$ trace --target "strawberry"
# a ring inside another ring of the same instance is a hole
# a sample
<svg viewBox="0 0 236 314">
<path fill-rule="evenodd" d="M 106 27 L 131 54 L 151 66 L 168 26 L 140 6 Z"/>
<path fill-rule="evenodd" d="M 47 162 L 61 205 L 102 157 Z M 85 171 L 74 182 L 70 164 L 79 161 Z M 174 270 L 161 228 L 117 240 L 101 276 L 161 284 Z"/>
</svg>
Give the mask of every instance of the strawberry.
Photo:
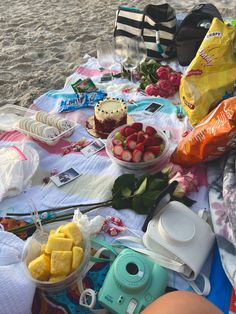
<svg viewBox="0 0 236 314">
<path fill-rule="evenodd" d="M 127 162 L 131 161 L 132 157 L 132 155 L 130 151 L 128 150 L 123 150 L 123 152 L 121 154 L 121 158 L 123 161 L 127 161 Z"/>
<path fill-rule="evenodd" d="M 134 133 L 130 135 L 126 138 L 126 141 L 130 140 L 137 141 L 137 133 Z"/>
<path fill-rule="evenodd" d="M 160 146 L 148 146 L 148 151 L 151 151 L 156 157 L 160 152 Z"/>
<path fill-rule="evenodd" d="M 151 136 L 157 133 L 156 129 L 151 126 L 147 126 L 145 132 L 146 133 Z"/>
<path fill-rule="evenodd" d="M 136 130 L 128 126 L 128 127 L 125 128 L 125 136 L 127 137 L 132 134 L 137 132 L 136 131 Z"/>
<path fill-rule="evenodd" d="M 122 141 L 119 139 L 113 138 L 112 142 L 113 146 L 118 145 L 122 145 Z"/>
<path fill-rule="evenodd" d="M 130 150 L 134 150 L 134 149 L 136 146 L 136 141 L 135 141 L 131 139 L 126 138 L 128 139 L 126 140 L 127 146 Z"/>
<path fill-rule="evenodd" d="M 123 151 L 124 150 L 122 145 L 116 145 L 113 147 L 113 151 L 114 155 L 120 156 Z"/>
<path fill-rule="evenodd" d="M 143 127 L 143 124 L 140 122 L 135 122 L 131 124 L 131 128 L 135 129 L 137 131 L 142 131 Z"/>
<path fill-rule="evenodd" d="M 143 131 L 139 131 L 137 137 L 137 144 L 140 143 L 141 143 L 145 140 L 144 133 Z"/>
<path fill-rule="evenodd" d="M 125 131 L 126 127 L 122 128 L 119 130 L 119 132 L 121 135 L 122 136 L 126 136 L 125 133 Z"/>
<path fill-rule="evenodd" d="M 156 138 L 154 137 L 148 137 L 150 138 L 146 138 L 143 142 L 143 143 L 145 147 L 150 146 L 154 146 L 158 145 L 158 142 Z"/>
<path fill-rule="evenodd" d="M 142 157 L 142 151 L 135 149 L 134 150 L 132 154 L 132 161 L 135 163 L 139 163 L 141 161 Z"/>
<path fill-rule="evenodd" d="M 145 132 L 144 135 L 145 139 L 146 139 L 150 137 L 148 133 Z"/>
<path fill-rule="evenodd" d="M 119 155 L 114 154 L 114 158 L 115 157 L 120 160 L 121 160 L 121 156 Z"/>
<path fill-rule="evenodd" d="M 143 143 L 138 143 L 135 148 L 135 150 L 140 150 L 142 153 L 144 151 L 144 147 Z"/>
<path fill-rule="evenodd" d="M 150 151 L 146 151 L 145 153 L 144 151 L 143 157 L 143 161 L 146 161 L 144 162 L 148 161 L 153 160 L 155 157 L 154 153 Z"/>
</svg>

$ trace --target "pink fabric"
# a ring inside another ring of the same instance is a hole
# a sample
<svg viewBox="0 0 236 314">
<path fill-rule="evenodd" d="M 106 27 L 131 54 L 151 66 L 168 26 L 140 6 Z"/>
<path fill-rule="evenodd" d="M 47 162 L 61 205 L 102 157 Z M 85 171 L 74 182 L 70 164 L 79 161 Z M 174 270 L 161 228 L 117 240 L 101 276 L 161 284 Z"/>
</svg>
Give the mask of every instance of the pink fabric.
<svg viewBox="0 0 236 314">
<path fill-rule="evenodd" d="M 9 146 L 9 149 L 14 150 L 17 152 L 21 159 L 22 160 L 27 160 L 27 158 L 24 154 L 19 148 L 15 146 L 11 146 L 10 148 Z"/>
<path fill-rule="evenodd" d="M 56 145 L 52 146 L 39 142 L 41 141 L 36 141 L 31 138 L 31 137 L 23 135 L 23 134 L 17 131 L 11 131 L 7 132 L 4 132 L 0 134 L 0 141 L 11 142 L 17 142 L 24 141 L 33 142 L 33 141 L 37 142 L 37 144 L 49 153 L 52 154 L 60 154 L 63 152 L 63 148 L 64 146 L 68 146 L 70 143 L 70 142 L 64 139 L 61 139 Z"/>
<path fill-rule="evenodd" d="M 90 77 L 101 76 L 103 74 L 111 73 L 108 71 L 110 70 L 103 70 L 102 72 L 99 70 L 93 69 L 89 69 L 83 66 L 81 66 L 76 69 L 76 73 L 81 75 Z M 116 71 L 112 70 L 112 73 L 115 74 L 119 73 L 119 71 Z"/>
</svg>

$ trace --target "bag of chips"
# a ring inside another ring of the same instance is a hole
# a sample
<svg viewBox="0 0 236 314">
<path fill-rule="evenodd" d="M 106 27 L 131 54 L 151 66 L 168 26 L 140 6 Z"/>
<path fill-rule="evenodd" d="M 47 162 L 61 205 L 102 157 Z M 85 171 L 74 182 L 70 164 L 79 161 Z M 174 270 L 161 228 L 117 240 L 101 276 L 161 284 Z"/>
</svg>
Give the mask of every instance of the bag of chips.
<svg viewBox="0 0 236 314">
<path fill-rule="evenodd" d="M 224 101 L 204 118 L 188 135 L 181 140 L 171 157 L 171 161 L 185 167 L 189 167 L 199 163 L 215 159 L 223 155 L 227 151 L 235 147 L 236 147 L 236 97 L 232 97 Z"/>
<path fill-rule="evenodd" d="M 192 61 L 183 77 L 182 78 L 179 92 L 181 101 L 191 124 L 195 126 L 200 121 L 214 108 L 224 99 L 232 96 L 233 89 L 236 78 L 236 28 L 225 24 L 217 18 L 214 18 L 210 28 L 199 48 L 195 57 Z"/>
</svg>

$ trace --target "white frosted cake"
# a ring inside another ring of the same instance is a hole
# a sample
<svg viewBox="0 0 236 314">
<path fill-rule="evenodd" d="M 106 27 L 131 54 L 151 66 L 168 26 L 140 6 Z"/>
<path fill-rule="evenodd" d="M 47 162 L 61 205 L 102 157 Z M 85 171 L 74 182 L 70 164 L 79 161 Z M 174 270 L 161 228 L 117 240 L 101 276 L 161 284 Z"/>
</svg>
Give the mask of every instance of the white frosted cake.
<svg viewBox="0 0 236 314">
<path fill-rule="evenodd" d="M 111 98 L 107 98 L 97 103 L 94 109 L 94 116 L 95 128 L 97 132 L 105 133 L 109 133 L 115 129 L 116 128 L 122 125 L 127 123 L 127 107 L 123 100 Z"/>
</svg>

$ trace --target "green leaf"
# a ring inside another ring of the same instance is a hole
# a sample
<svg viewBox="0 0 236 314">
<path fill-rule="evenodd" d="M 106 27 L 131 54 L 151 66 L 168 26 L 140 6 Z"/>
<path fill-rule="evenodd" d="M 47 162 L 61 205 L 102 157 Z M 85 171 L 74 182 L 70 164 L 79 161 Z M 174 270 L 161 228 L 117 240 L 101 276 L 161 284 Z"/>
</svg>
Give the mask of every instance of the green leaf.
<svg viewBox="0 0 236 314">
<path fill-rule="evenodd" d="M 134 195 L 138 195 L 144 193 L 146 189 L 148 180 L 146 176 L 140 184 L 138 188 L 133 194 Z"/>
<path fill-rule="evenodd" d="M 150 59 L 146 62 L 148 66 L 149 65 L 155 65 L 160 67 L 160 64 L 154 59 Z"/>
<path fill-rule="evenodd" d="M 112 188 L 112 192 L 113 198 L 117 196 L 117 195 L 122 193 L 121 191 L 125 189 L 125 188 L 129 188 L 132 192 L 133 191 L 135 187 L 136 179 L 134 174 L 125 174 L 120 176 L 116 179 Z"/>
<path fill-rule="evenodd" d="M 137 195 L 138 196 L 134 196 L 132 202 L 132 208 L 136 213 L 144 215 L 145 214 L 147 214 L 147 210 L 143 204 L 142 201 L 141 197 Z"/>
<path fill-rule="evenodd" d="M 152 190 L 161 190 L 165 188 L 167 186 L 168 182 L 167 180 L 159 178 L 155 178 L 152 180 L 151 181 L 149 185 L 149 189 Z"/>
<path fill-rule="evenodd" d="M 155 84 L 156 82 L 157 84 L 157 80 L 158 81 L 156 77 L 150 73 L 149 74 L 149 75 L 151 82 Z"/>
<path fill-rule="evenodd" d="M 132 190 L 130 188 L 126 187 L 122 189 L 121 192 L 122 196 L 124 197 L 128 197 L 132 194 Z"/>
<path fill-rule="evenodd" d="M 147 209 L 149 210 L 153 205 L 156 199 L 160 193 L 161 191 L 156 190 L 154 191 L 147 191 L 140 196 L 142 198 L 142 202 Z"/>
<path fill-rule="evenodd" d="M 119 209 L 132 209 L 132 198 L 125 199 L 119 198 L 117 199 L 113 199 L 112 202 L 112 206 L 113 208 L 118 210 Z"/>
<path fill-rule="evenodd" d="M 147 68 L 147 64 L 148 63 L 145 62 L 141 63 L 140 68 L 140 72 L 144 74 L 147 74 L 148 73 Z"/>
</svg>

